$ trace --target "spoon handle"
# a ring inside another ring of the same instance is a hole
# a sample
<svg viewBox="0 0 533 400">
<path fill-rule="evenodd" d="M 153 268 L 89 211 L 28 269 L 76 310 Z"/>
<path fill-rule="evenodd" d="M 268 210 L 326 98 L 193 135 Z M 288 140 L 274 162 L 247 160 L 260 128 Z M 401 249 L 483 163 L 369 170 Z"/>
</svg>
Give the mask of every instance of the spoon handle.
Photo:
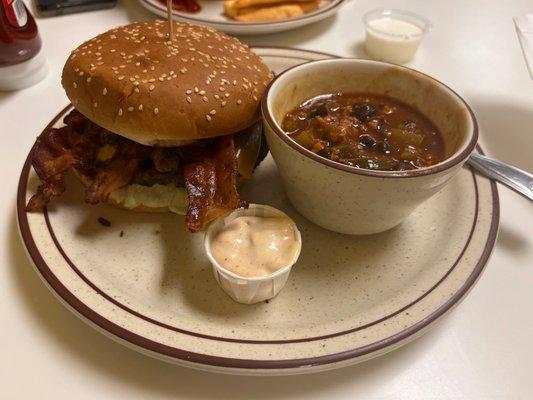
<svg viewBox="0 0 533 400">
<path fill-rule="evenodd" d="M 533 201 L 533 175 L 523 170 L 517 168 L 510 165 L 494 159 L 474 153 L 469 158 L 468 163 L 477 170 L 488 177 L 493 179 L 507 186 L 527 198 Z"/>
</svg>

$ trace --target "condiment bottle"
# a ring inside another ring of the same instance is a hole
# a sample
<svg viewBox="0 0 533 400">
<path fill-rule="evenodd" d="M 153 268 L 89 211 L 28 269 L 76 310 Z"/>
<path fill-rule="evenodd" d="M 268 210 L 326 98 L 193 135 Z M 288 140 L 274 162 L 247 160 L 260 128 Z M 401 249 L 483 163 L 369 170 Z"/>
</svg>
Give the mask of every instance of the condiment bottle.
<svg viewBox="0 0 533 400">
<path fill-rule="evenodd" d="M 47 72 L 47 65 L 42 50 L 42 44 L 34 18 L 26 7 L 22 0 L 0 0 L 0 90 L 18 90 L 32 85 L 43 79 Z"/>
</svg>

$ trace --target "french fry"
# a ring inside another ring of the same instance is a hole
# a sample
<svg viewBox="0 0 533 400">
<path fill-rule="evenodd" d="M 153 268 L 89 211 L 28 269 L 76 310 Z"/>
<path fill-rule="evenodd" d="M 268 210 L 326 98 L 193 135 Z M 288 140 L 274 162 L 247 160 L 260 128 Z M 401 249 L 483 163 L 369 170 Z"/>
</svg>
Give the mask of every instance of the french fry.
<svg viewBox="0 0 533 400">
<path fill-rule="evenodd" d="M 234 0 L 234 7 L 237 9 L 242 9 L 251 7 L 264 6 L 268 6 L 276 4 L 277 5 L 283 4 L 284 5 L 291 5 L 294 3 L 299 3 L 314 2 L 317 0 L 290 0 L 286 1 L 280 0 Z"/>
<path fill-rule="evenodd" d="M 248 22 L 263 21 L 284 19 L 296 17 L 304 14 L 304 11 L 297 5 L 286 4 L 269 7 L 263 7 L 242 9 L 235 18 L 237 21 Z"/>
<path fill-rule="evenodd" d="M 279 0 L 227 0 L 224 4 L 226 14 L 230 17 L 239 21 L 248 22 L 275 20 L 293 18 L 318 9 L 319 0 L 307 0 L 303 1 L 293 0 L 284 3 Z M 235 3 L 245 1 L 249 3 L 256 1 L 263 2 L 274 1 L 276 2 L 268 5 L 259 5 L 242 8 L 236 8 Z"/>
</svg>

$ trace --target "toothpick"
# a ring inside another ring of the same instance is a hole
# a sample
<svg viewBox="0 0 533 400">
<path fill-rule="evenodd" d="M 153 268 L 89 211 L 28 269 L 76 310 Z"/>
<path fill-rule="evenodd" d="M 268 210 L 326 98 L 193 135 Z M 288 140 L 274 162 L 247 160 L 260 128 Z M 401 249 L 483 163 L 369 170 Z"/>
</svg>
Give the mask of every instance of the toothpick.
<svg viewBox="0 0 533 400">
<path fill-rule="evenodd" d="M 168 24 L 169 36 L 169 40 L 172 41 L 173 39 L 173 31 L 172 12 L 172 0 L 167 0 L 167 14 Z"/>
</svg>

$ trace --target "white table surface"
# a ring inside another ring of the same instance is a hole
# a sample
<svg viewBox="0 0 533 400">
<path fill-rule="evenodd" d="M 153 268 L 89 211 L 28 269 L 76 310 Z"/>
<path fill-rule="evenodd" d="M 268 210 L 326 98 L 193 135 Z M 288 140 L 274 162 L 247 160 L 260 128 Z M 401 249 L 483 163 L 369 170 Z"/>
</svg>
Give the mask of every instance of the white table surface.
<svg viewBox="0 0 533 400">
<path fill-rule="evenodd" d="M 121 346 L 87 326 L 63 307 L 42 284 L 27 260 L 17 234 L 14 209 L 17 180 L 23 162 L 38 133 L 67 101 L 60 84 L 60 73 L 68 52 L 85 40 L 114 26 L 153 17 L 133 0 L 121 0 L 115 9 L 38 20 L 51 70 L 46 80 L 32 88 L 14 93 L 0 93 L 0 174 L 2 189 L 0 197 L 2 249 L 0 253 L 0 397 L 6 399 L 117 399 L 216 398 L 247 399 L 280 398 L 301 399 L 533 399 L 533 204 L 500 186 L 501 224 L 497 245 L 484 275 L 462 304 L 456 310 L 425 336 L 397 351 L 363 364 L 339 370 L 307 376 L 261 378 L 218 375 L 186 369 L 152 359 Z M 533 172 L 533 84 L 528 75 L 511 18 L 533 10 L 532 0 L 487 1 L 483 0 L 440 0 L 369 1 L 357 0 L 347 4 L 338 17 L 292 32 L 243 39 L 250 44 L 293 46 L 336 53 L 345 56 L 362 56 L 363 29 L 360 15 L 372 8 L 386 6 L 409 9 L 427 16 L 434 22 L 435 28 L 425 41 L 412 66 L 449 84 L 470 101 L 481 125 L 481 144 L 489 154 Z"/>
</svg>

